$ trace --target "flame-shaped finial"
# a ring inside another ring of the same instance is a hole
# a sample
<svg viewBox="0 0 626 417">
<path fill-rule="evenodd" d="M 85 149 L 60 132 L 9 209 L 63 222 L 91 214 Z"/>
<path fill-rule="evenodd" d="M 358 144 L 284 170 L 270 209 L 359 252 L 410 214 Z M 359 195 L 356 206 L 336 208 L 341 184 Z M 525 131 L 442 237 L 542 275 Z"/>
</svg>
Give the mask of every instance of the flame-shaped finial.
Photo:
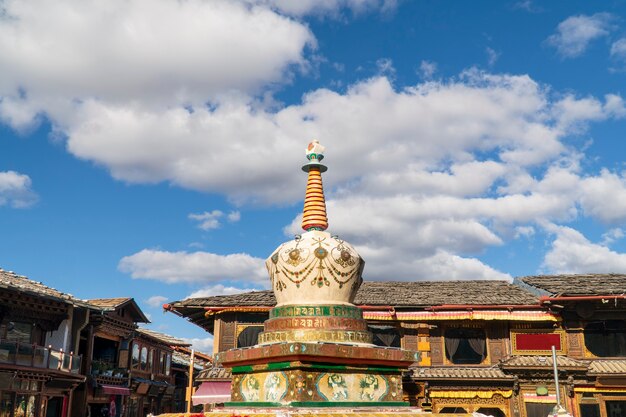
<svg viewBox="0 0 626 417">
<path fill-rule="evenodd" d="M 325 149 L 317 140 L 313 140 L 308 146 L 306 150 L 306 155 L 309 162 L 302 167 L 303 171 L 308 172 L 308 178 L 303 211 L 302 227 L 305 231 L 316 230 L 323 231 L 327 229 L 328 225 L 321 173 L 326 171 L 328 168 L 320 163 L 324 156 L 323 153 Z"/>
</svg>

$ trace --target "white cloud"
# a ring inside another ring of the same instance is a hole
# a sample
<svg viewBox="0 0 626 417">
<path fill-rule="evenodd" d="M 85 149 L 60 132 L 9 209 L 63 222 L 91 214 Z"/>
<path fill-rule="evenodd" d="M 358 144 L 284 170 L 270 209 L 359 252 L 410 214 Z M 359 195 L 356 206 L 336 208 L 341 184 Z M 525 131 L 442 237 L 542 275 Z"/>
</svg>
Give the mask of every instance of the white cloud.
<svg viewBox="0 0 626 417">
<path fill-rule="evenodd" d="M 87 121 L 70 133 L 68 145 L 71 151 L 110 167 L 116 177 L 136 181 L 168 180 L 190 188 L 226 193 L 233 201 L 273 203 L 292 202 L 302 198 L 305 175 L 296 175 L 303 153 L 302 131 L 310 138 L 324 138 L 330 172 L 324 176 L 327 191 L 331 230 L 359 247 L 368 261 L 367 274 L 370 279 L 428 279 L 500 277 L 509 276 L 480 262 L 475 256 L 522 233 L 528 233 L 537 221 L 568 222 L 583 214 L 610 223 L 626 216 L 626 208 L 619 204 L 620 190 L 626 190 L 617 174 L 582 175 L 579 164 L 580 152 L 566 143 L 568 135 L 583 133 L 589 123 L 625 115 L 622 98 L 610 94 L 602 100 L 592 97 L 554 96 L 527 76 L 492 75 L 472 70 L 453 80 L 425 83 L 397 91 L 386 77 L 377 77 L 352 85 L 344 95 L 323 88 L 307 94 L 301 104 L 284 107 L 274 112 L 237 101 L 212 109 L 200 108 L 192 112 L 173 108 L 162 115 L 102 108 L 99 103 L 90 118 L 102 123 L 100 110 L 112 116 L 99 131 L 82 131 Z M 136 275 L 178 280 L 183 279 L 172 270 L 162 274 L 160 265 L 156 271 L 142 272 L 142 268 L 126 268 Z M 611 183 L 618 202 L 611 207 L 600 204 L 606 191 L 593 183 Z M 188 265 L 188 253 L 159 252 L 158 262 L 166 254 Z M 299 231 L 297 219 L 288 230 L 290 234 Z M 219 281 L 218 268 L 209 282 Z M 394 269 L 375 266 L 390 264 L 392 258 Z M 258 164 L 259 160 L 271 160 L 272 164 Z M 267 280 L 264 271 L 258 280 Z M 151 145 L 155 138 L 161 146 Z"/>
<path fill-rule="evenodd" d="M 626 60 L 626 37 L 618 40 L 614 42 L 611 46 L 610 52 L 611 56 L 612 56 L 619 59 Z"/>
<path fill-rule="evenodd" d="M 437 63 L 425 60 L 422 60 L 420 64 L 419 70 L 419 74 L 425 79 L 430 79 L 436 73 L 437 69 Z"/>
<path fill-rule="evenodd" d="M 517 2 L 513 5 L 514 10 L 515 9 L 521 9 L 531 13 L 537 13 L 542 11 L 543 9 L 533 4 L 532 0 L 522 0 Z"/>
<path fill-rule="evenodd" d="M 167 297 L 157 295 L 149 298 L 144 302 L 151 307 L 157 308 L 162 306 L 165 301 L 167 301 Z"/>
<path fill-rule="evenodd" d="M 214 210 L 210 212 L 205 212 L 198 214 L 190 213 L 187 218 L 198 221 L 198 228 L 206 231 L 219 228 L 220 224 L 219 219 L 225 214 L 219 210 Z"/>
<path fill-rule="evenodd" d="M 448 161 L 456 165 L 472 162 L 474 153 L 490 152 L 507 164 L 525 167 L 550 161 L 566 150 L 560 139 L 575 129 L 579 133 L 587 122 L 617 116 L 623 107 L 617 96 L 608 96 L 604 104 L 598 99 L 568 97 L 552 103 L 547 92 L 526 76 L 495 76 L 474 71 L 466 73 L 456 82 L 431 82 L 395 91 L 386 77 L 378 77 L 355 84 L 344 94 L 322 89 L 309 93 L 301 104 L 285 107 L 275 112 L 265 110 L 253 102 L 230 101 L 212 109 L 200 107 L 191 112 L 180 107 L 156 112 L 135 106 L 109 106 L 96 101 L 83 102 L 77 122 L 68 129 L 68 150 L 75 155 L 108 167 L 115 178 L 133 182 L 169 181 L 184 187 L 204 191 L 225 193 L 234 201 L 240 203 L 247 200 L 276 203 L 291 202 L 301 198 L 301 178 L 293 175 L 294 167 L 302 158 L 302 136 L 322 138 L 332 152 L 333 175 L 325 180 L 331 185 L 360 178 L 374 171 L 383 175 L 404 169 L 415 171 L 437 168 Z M 272 164 L 259 164 L 258 160 L 271 160 Z M 360 149 L 359 158 L 354 158 L 354 149 Z"/>
<path fill-rule="evenodd" d="M 613 251 L 604 245 L 591 242 L 587 239 L 579 232 L 571 228 L 562 226 L 550 225 L 547 229 L 556 235 L 551 248 L 546 255 L 544 261 L 544 266 L 551 273 L 626 273 L 626 254 Z"/>
<path fill-rule="evenodd" d="M 237 254 L 222 255 L 206 252 L 170 252 L 157 250 L 146 249 L 121 259 L 118 266 L 119 270 L 129 274 L 136 279 L 151 279 L 169 283 L 178 283 L 182 282 L 206 284 L 229 281 L 245 283 L 247 282 L 264 284 L 267 279 L 267 273 L 264 266 L 264 260 L 243 253 Z"/>
<path fill-rule="evenodd" d="M 214 296 L 225 295 L 229 295 L 252 291 L 260 290 L 256 288 L 238 288 L 231 286 L 225 286 L 222 284 L 217 284 L 211 286 L 205 287 L 190 294 L 185 298 L 200 298 Z"/>
<path fill-rule="evenodd" d="M 529 238 L 535 234 L 535 228 L 532 226 L 519 226 L 515 228 L 515 236 L 514 234 L 515 239 L 517 239 L 523 237 Z"/>
<path fill-rule="evenodd" d="M 599 176 L 592 176 L 584 178 L 580 183 L 581 199 L 581 204 L 586 214 L 592 217 L 597 218 L 607 223 L 623 223 L 626 219 L 626 177 L 603 169 Z"/>
<path fill-rule="evenodd" d="M 493 66 L 497 61 L 500 55 L 500 53 L 496 52 L 493 48 L 489 47 L 487 47 L 485 51 L 486 51 L 487 57 L 487 61 L 489 66 Z"/>
<path fill-rule="evenodd" d="M 622 239 L 625 235 L 624 229 L 620 228 L 612 228 L 602 235 L 602 239 L 601 244 L 603 246 L 608 246 L 615 242 L 616 241 Z"/>
<path fill-rule="evenodd" d="M 221 227 L 220 219 L 226 215 L 222 211 L 218 210 L 214 210 L 210 212 L 197 213 L 199 214 L 192 213 L 188 215 L 188 219 L 194 220 L 198 222 L 198 228 L 206 231 L 214 229 Z M 241 219 L 241 215 L 239 211 L 230 211 L 226 216 L 227 221 L 231 223 L 236 223 Z"/>
<path fill-rule="evenodd" d="M 26 2 L 10 0 L 3 3 L 3 17 L 0 21 L 0 92 L 2 117 L 14 126 L 23 126 L 39 112 L 44 112 L 63 127 L 72 123 L 74 110 L 84 100 L 95 97 L 113 106 L 131 102 L 150 108 L 203 103 L 231 90 L 254 90 L 271 82 L 281 82 L 291 65 L 305 66 L 304 47 L 316 45 L 313 35 L 304 24 L 280 15 L 267 8 L 247 5 L 243 2 L 222 0 L 210 1 L 192 0 L 181 2 L 170 0 L 111 0 L 104 3 L 93 0 L 82 1 L 60 0 L 53 4 L 42 0 Z"/>
<path fill-rule="evenodd" d="M 395 75 L 396 71 L 393 65 L 393 63 L 391 59 L 387 58 L 381 58 L 376 61 L 376 63 L 377 69 L 379 74 L 389 76 L 387 77 L 392 77 Z"/>
<path fill-rule="evenodd" d="M 343 8 L 351 11 L 355 14 L 361 14 L 369 11 L 378 10 L 384 13 L 389 13 L 395 10 L 397 6 L 397 0 L 300 0 L 296 1 L 290 0 L 245 0 L 252 4 L 262 4 L 267 5 L 289 15 L 296 16 L 303 16 L 308 14 L 338 16 Z"/>
<path fill-rule="evenodd" d="M 206 338 L 181 338 L 184 342 L 191 344 L 191 348 L 196 351 L 210 355 L 214 354 L 213 353 L 213 346 L 214 340 L 213 336 L 209 336 Z"/>
<path fill-rule="evenodd" d="M 560 55 L 565 58 L 571 58 L 576 57 L 584 53 L 590 42 L 598 38 L 603 37 L 608 35 L 612 29 L 614 17 L 608 13 L 597 13 L 590 16 L 582 15 L 569 17 L 560 23 L 557 28 L 556 32 L 547 39 L 548 44 L 555 47 Z"/>
<path fill-rule="evenodd" d="M 236 223 L 236 222 L 240 221 L 241 217 L 241 213 L 238 211 L 230 211 L 227 216 L 227 220 L 232 223 Z"/>
<path fill-rule="evenodd" d="M 15 208 L 24 208 L 32 205 L 38 200 L 37 196 L 31 189 L 32 182 L 29 176 L 13 171 L 0 172 L 0 206 L 9 206 Z"/>
</svg>

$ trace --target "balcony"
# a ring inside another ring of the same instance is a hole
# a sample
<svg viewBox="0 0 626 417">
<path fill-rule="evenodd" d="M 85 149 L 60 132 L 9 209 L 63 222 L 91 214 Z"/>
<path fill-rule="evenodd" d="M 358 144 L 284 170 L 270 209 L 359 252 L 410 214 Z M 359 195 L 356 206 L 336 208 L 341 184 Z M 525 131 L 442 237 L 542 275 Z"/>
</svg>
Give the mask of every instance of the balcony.
<svg viewBox="0 0 626 417">
<path fill-rule="evenodd" d="M 102 360 L 94 359 L 91 363 L 91 376 L 99 385 L 127 386 L 129 381 L 128 369 L 118 368 L 115 363 L 107 360 Z"/>
<path fill-rule="evenodd" d="M 4 340 L 0 340 L 0 364 L 7 364 L 35 368 L 55 370 L 75 374 L 80 374 L 80 369 L 81 359 L 80 355 L 76 355 L 47 347 Z"/>
</svg>

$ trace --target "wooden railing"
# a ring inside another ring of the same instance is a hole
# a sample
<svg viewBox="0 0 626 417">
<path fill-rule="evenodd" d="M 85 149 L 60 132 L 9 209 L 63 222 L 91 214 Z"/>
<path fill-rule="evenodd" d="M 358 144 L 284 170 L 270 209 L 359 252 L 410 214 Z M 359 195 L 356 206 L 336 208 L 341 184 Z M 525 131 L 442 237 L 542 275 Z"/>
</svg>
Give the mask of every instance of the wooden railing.
<svg viewBox="0 0 626 417">
<path fill-rule="evenodd" d="M 80 355 L 75 355 L 71 352 L 67 352 L 37 345 L 4 340 L 0 340 L 0 364 L 8 364 L 36 368 L 51 369 L 76 374 L 80 373 L 80 369 L 81 359 Z"/>
</svg>

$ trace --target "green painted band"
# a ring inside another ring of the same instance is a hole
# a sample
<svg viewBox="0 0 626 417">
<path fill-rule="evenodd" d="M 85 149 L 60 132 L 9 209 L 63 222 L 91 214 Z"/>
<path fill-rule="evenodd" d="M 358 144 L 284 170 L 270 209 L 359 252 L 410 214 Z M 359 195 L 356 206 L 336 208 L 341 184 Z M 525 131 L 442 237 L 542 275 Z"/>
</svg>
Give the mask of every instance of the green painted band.
<svg viewBox="0 0 626 417">
<path fill-rule="evenodd" d="M 361 309 L 355 306 L 337 305 L 320 305 L 318 306 L 288 306 L 276 307 L 270 310 L 269 318 L 288 317 L 320 317 L 327 316 L 362 319 L 363 317 Z"/>
<path fill-rule="evenodd" d="M 321 371 L 334 370 L 341 370 L 352 371 L 356 370 L 361 371 L 369 371 L 390 373 L 394 373 L 401 375 L 403 369 L 396 367 L 374 366 L 352 366 L 342 365 L 322 364 L 302 362 L 303 363 L 295 364 L 292 362 L 272 362 L 263 367 L 255 367 L 248 365 L 236 366 L 232 368 L 232 373 L 237 374 L 289 369 L 297 370 L 302 369 L 309 371 L 323 370 Z"/>
</svg>

